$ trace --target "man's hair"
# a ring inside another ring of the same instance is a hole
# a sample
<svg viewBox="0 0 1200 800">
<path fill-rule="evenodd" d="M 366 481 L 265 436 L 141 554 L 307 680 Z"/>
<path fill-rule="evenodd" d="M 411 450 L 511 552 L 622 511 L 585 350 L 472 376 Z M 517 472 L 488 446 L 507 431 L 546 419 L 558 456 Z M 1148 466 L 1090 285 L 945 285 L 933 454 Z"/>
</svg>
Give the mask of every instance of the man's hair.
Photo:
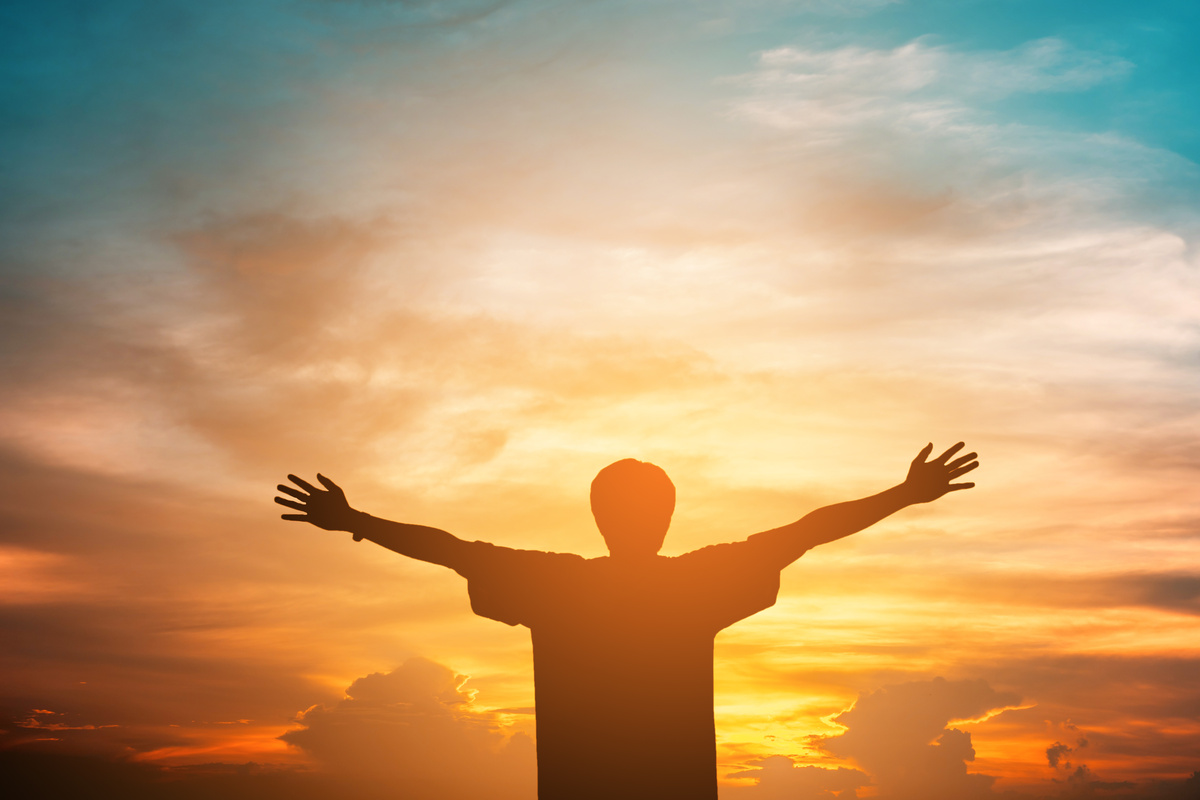
<svg viewBox="0 0 1200 800">
<path fill-rule="evenodd" d="M 675 506 L 675 487 L 663 469 L 653 464 L 629 458 L 611 464 L 600 471 L 591 484 L 591 507 L 598 526 L 612 552 L 656 553 L 661 546 Z"/>
</svg>

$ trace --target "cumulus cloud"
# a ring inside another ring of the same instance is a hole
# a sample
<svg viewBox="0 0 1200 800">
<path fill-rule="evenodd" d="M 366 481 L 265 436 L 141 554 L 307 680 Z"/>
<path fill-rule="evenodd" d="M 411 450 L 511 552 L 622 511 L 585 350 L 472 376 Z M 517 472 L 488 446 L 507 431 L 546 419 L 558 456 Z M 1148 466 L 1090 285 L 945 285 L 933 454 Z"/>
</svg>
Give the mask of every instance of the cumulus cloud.
<svg viewBox="0 0 1200 800">
<path fill-rule="evenodd" d="M 956 726 L 971 722 L 986 724 L 991 730 L 1014 724 L 1010 718 L 1038 719 L 1054 709 L 1019 706 L 1021 699 L 1014 693 L 994 690 L 983 680 L 951 681 L 937 678 L 886 686 L 878 690 L 861 693 L 851 708 L 830 719 L 847 730 L 838 735 L 810 738 L 811 745 L 826 754 L 851 761 L 859 769 L 801 766 L 790 757 L 774 756 L 748 762 L 748 768 L 730 774 L 730 778 L 755 780 L 755 785 L 723 787 L 723 798 L 810 800 L 859 797 L 859 790 L 869 786 L 880 800 L 964 800 L 1007 797 L 1031 800 L 1108 796 L 1139 800 L 1172 800 L 1185 797 L 1197 780 L 1112 780 L 1105 777 L 1106 770 L 1068 761 L 1070 755 L 1092 750 L 1093 734 L 1083 735 L 1079 726 L 1065 721 L 1058 727 L 1071 737 L 1072 745 L 1058 741 L 1045 749 L 1046 758 L 1055 775 L 1040 785 L 1026 783 L 1018 788 L 995 786 L 996 776 L 967 771 L 976 756 L 970 733 Z M 1116 744 L 1104 736 L 1104 748 Z"/>
<path fill-rule="evenodd" d="M 1074 750 L 1070 746 L 1057 742 L 1056 741 L 1051 747 L 1047 748 L 1046 753 L 1049 766 L 1057 768 L 1066 755 Z M 1064 765 L 1069 765 L 1069 763 L 1064 761 Z"/>
<path fill-rule="evenodd" d="M 467 678 L 427 659 L 412 658 L 390 673 L 376 673 L 357 680 L 347 689 L 347 698 L 331 707 L 318 704 L 296 718 L 303 727 L 283 734 L 280 739 L 309 753 L 348 782 L 393 787 L 412 798 L 479 797 L 513 798 L 532 796 L 535 777 L 533 740 L 523 731 L 506 735 L 496 715 L 471 707 L 472 694 L 462 688 Z"/>
<path fill-rule="evenodd" d="M 1068 721 L 1057 726 L 1071 737 L 1072 745 L 1058 741 L 1044 750 L 1055 776 L 1039 784 L 995 787 L 996 776 L 967 771 L 975 756 L 971 734 L 956 725 L 981 722 L 992 731 L 1016 724 L 1018 729 L 1055 710 L 1039 706 L 1019 706 L 1021 699 L 1014 693 L 994 690 L 983 680 L 951 681 L 939 678 L 885 686 L 879 690 L 861 693 L 851 708 L 830 719 L 847 729 L 839 735 L 811 737 L 810 744 L 826 754 L 850 760 L 858 769 L 803 766 L 782 755 L 747 762 L 748 768 L 730 774 L 730 778 L 755 780 L 755 785 L 723 787 L 722 798 L 809 800 L 857 797 L 865 786 L 882 800 L 964 800 L 1006 797 L 1038 800 L 1108 796 L 1139 800 L 1172 800 L 1185 797 L 1198 780 L 1112 780 L 1104 777 L 1106 770 L 1067 761 L 1069 755 L 1093 750 L 1094 734 L 1084 735 L 1080 727 Z M 1117 749 L 1119 745 L 1103 734 L 1103 747 Z"/>
<path fill-rule="evenodd" d="M 849 759 L 874 778 L 881 798 L 947 800 L 990 796 L 994 777 L 967 772 L 967 765 L 975 756 L 969 732 L 949 726 L 956 721 L 981 719 L 1019 705 L 1020 697 L 1013 693 L 995 691 L 984 680 L 954 681 L 936 678 L 931 681 L 919 681 L 887 686 L 876 691 L 860 694 L 852 708 L 833 718 L 834 723 L 846 726 L 845 733 L 819 739 L 818 747 L 831 755 Z"/>
</svg>

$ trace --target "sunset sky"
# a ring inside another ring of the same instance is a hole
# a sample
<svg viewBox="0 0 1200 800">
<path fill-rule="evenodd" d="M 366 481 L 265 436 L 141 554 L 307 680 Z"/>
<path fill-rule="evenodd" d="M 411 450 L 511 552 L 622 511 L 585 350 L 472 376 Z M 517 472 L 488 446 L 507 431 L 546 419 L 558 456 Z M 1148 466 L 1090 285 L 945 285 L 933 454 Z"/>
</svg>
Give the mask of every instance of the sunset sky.
<svg viewBox="0 0 1200 800">
<path fill-rule="evenodd" d="M 982 456 L 975 489 L 907 510 L 855 537 L 816 548 L 784 572 L 778 603 L 716 638 L 716 708 L 722 800 L 1194 798 L 1200 786 L 1200 308 L 1200 6 L 1191 0 L 593 0 L 107 0 L 26 0 L 0 8 L 0 767 L 5 774 L 146 794 L 168 785 L 231 797 L 534 798 L 533 677 L 528 632 L 472 615 L 462 577 L 340 534 L 282 521 L 271 496 L 286 474 L 331 476 L 362 511 L 512 547 L 603 555 L 586 496 L 596 471 L 625 456 L 655 462 L 672 476 L 679 499 L 665 555 L 746 536 L 899 483 L 918 449 L 964 441 Z"/>
</svg>

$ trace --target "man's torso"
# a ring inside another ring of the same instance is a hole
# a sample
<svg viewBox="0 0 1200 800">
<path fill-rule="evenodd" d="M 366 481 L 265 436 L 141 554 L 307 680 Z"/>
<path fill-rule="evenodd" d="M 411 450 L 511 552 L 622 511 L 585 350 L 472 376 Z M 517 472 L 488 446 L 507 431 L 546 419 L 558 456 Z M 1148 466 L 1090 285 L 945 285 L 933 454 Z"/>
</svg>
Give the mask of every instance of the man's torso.
<svg viewBox="0 0 1200 800">
<path fill-rule="evenodd" d="M 473 608 L 479 615 L 531 628 L 534 650 L 539 786 L 540 800 L 595 797 L 716 798 L 712 655 L 713 638 L 720 629 L 773 604 L 778 590 L 778 568 L 758 557 L 749 542 L 707 548 L 676 558 L 657 557 L 630 563 L 607 558 L 586 560 L 574 555 L 510 550 L 480 543 L 477 564 L 466 571 Z"/>
</svg>

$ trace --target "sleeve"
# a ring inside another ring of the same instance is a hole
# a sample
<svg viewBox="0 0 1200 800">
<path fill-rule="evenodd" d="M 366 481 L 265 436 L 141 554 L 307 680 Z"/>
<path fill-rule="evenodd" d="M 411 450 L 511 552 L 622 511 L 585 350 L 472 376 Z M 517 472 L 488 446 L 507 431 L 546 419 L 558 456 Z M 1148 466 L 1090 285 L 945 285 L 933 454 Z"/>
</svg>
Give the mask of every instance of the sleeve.
<svg viewBox="0 0 1200 800">
<path fill-rule="evenodd" d="M 532 627 L 553 601 L 551 590 L 558 576 L 571 562 L 582 561 L 582 557 L 565 554 L 513 549 L 476 541 L 468 544 L 467 553 L 455 570 L 468 580 L 468 589 L 472 610 L 478 615 L 514 626 L 521 625 Z"/>
<path fill-rule="evenodd" d="M 710 546 L 679 557 L 688 561 L 694 588 L 695 603 L 704 613 L 713 627 L 717 631 L 774 605 L 779 591 L 781 568 L 774 552 L 756 535 L 744 541 Z"/>
</svg>

